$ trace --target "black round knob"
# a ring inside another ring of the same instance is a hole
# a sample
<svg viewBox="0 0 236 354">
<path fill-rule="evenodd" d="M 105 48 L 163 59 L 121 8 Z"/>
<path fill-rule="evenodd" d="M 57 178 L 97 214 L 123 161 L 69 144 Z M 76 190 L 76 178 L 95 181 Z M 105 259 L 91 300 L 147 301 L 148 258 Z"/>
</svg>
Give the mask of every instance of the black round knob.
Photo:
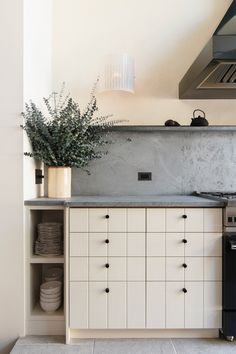
<svg viewBox="0 0 236 354">
<path fill-rule="evenodd" d="M 106 215 L 105 218 L 108 219 L 109 219 L 109 215 Z"/>
<path fill-rule="evenodd" d="M 185 288 L 182 289 L 184 293 L 187 293 L 187 289 Z"/>
<path fill-rule="evenodd" d="M 104 267 L 109 268 L 109 264 L 108 263 L 104 265 L 106 266 Z"/>
<path fill-rule="evenodd" d="M 181 241 L 186 244 L 188 242 L 186 241 L 188 240 L 184 239 Z"/>
<path fill-rule="evenodd" d="M 108 244 L 109 243 L 109 239 L 106 239 L 105 242 L 106 243 Z"/>
<path fill-rule="evenodd" d="M 183 214 L 185 215 L 181 216 L 185 219 L 187 219 L 187 215 Z"/>
<path fill-rule="evenodd" d="M 106 288 L 105 291 L 107 293 L 109 293 L 110 289 L 109 291 L 109 288 Z"/>
<path fill-rule="evenodd" d="M 183 266 L 185 268 L 187 268 L 187 264 L 184 263 Z"/>
</svg>

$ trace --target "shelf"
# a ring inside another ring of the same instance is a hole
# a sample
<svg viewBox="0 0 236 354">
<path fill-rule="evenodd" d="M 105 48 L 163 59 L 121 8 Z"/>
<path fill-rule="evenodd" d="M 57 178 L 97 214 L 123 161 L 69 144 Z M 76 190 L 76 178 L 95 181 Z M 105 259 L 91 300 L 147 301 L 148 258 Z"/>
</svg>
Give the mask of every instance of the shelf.
<svg viewBox="0 0 236 354">
<path fill-rule="evenodd" d="M 133 132 L 192 132 L 225 132 L 236 132 L 236 125 L 228 125 L 224 126 L 220 125 L 208 126 L 199 126 L 201 127 L 185 126 L 169 127 L 158 125 L 121 125 L 119 126 L 114 126 L 110 128 L 109 127 L 109 131 Z"/>
<path fill-rule="evenodd" d="M 46 257 L 34 255 L 33 254 L 30 258 L 30 263 L 33 264 L 47 264 L 51 263 L 60 264 L 58 263 L 63 264 L 64 262 L 64 255 L 60 256 Z"/>
<path fill-rule="evenodd" d="M 57 311 L 49 313 L 48 313 L 42 310 L 39 304 L 39 302 L 34 308 L 31 313 L 30 318 L 30 320 L 59 320 L 63 321 L 65 319 L 64 316 L 64 311 L 63 304 Z"/>
</svg>

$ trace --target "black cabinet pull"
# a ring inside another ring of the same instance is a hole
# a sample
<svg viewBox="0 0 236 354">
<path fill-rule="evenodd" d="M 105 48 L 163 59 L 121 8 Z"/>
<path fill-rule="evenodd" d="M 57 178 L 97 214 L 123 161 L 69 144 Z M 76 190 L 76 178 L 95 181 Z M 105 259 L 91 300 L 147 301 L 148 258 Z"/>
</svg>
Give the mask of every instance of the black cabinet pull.
<svg viewBox="0 0 236 354">
<path fill-rule="evenodd" d="M 105 218 L 108 219 L 109 219 L 109 215 L 106 215 Z"/>
<path fill-rule="evenodd" d="M 106 239 L 105 242 L 106 243 L 108 244 L 109 243 L 109 239 Z"/>
<path fill-rule="evenodd" d="M 187 219 L 187 215 L 185 213 L 182 217 L 185 219 Z"/>
<path fill-rule="evenodd" d="M 184 239 L 181 241 L 186 244 L 188 242 L 186 241 L 188 240 Z"/>
<path fill-rule="evenodd" d="M 104 265 L 106 266 L 104 267 L 109 268 L 109 264 L 108 263 Z"/>
<path fill-rule="evenodd" d="M 109 293 L 110 289 L 109 291 L 109 288 L 106 288 L 105 291 L 107 293 Z"/>
<path fill-rule="evenodd" d="M 187 268 L 187 264 L 185 262 L 183 265 L 184 268 Z"/>
<path fill-rule="evenodd" d="M 187 289 L 185 288 L 182 289 L 184 293 L 187 293 Z"/>
</svg>

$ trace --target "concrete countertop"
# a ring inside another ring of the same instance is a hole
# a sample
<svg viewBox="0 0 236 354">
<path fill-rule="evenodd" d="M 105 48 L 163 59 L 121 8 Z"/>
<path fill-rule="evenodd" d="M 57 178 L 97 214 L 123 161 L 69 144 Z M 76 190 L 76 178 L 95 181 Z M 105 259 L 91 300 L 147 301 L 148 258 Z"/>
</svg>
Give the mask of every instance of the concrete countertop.
<svg viewBox="0 0 236 354">
<path fill-rule="evenodd" d="M 177 195 L 167 195 L 145 196 L 139 195 L 141 196 L 77 196 L 66 199 L 38 198 L 24 201 L 26 206 L 55 206 L 78 207 L 223 207 L 225 202 L 221 202 L 195 196 Z"/>
</svg>

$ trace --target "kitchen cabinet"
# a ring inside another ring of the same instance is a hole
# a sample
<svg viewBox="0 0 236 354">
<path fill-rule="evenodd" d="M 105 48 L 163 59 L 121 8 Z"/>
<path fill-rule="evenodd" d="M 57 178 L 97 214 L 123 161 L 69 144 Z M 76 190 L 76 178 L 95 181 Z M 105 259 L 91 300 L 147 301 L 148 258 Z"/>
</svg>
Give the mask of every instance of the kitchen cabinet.
<svg viewBox="0 0 236 354">
<path fill-rule="evenodd" d="M 71 208 L 70 213 L 70 229 L 69 246 L 70 272 L 69 276 L 70 286 L 70 312 L 69 323 L 71 328 L 78 329 L 121 329 L 166 328 L 173 329 L 190 328 L 221 328 L 221 263 L 222 210 L 213 208 L 90 208 Z"/>
</svg>

